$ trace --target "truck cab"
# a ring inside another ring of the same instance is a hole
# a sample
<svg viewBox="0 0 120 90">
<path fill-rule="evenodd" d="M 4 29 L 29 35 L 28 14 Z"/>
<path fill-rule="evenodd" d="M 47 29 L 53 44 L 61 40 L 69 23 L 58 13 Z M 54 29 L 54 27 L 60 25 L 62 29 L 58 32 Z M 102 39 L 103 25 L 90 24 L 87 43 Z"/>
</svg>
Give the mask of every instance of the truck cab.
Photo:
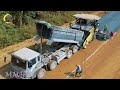
<svg viewBox="0 0 120 90">
<path fill-rule="evenodd" d="M 21 49 L 12 53 L 11 56 L 11 62 L 12 72 L 15 72 L 16 76 L 15 78 L 25 79 L 34 78 L 36 77 L 36 74 L 39 69 L 44 65 L 41 63 L 40 54 L 32 50 L 27 48 L 22 48 L 24 49 Z"/>
</svg>

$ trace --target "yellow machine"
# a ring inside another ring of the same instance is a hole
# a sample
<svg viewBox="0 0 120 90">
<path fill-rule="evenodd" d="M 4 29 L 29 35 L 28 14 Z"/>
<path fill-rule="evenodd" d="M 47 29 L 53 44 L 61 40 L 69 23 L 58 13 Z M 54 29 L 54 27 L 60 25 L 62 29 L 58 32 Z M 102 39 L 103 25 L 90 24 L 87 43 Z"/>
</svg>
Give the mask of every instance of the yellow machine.
<svg viewBox="0 0 120 90">
<path fill-rule="evenodd" d="M 98 25 L 98 20 L 101 18 L 99 16 L 88 14 L 74 14 L 76 15 L 72 15 L 76 18 L 75 24 L 71 25 L 70 24 L 70 28 L 79 30 L 84 31 L 85 37 L 84 41 L 82 46 L 85 48 L 86 48 L 86 45 L 93 40 L 96 33 L 95 33 L 98 29 L 97 30 L 99 23 Z"/>
<path fill-rule="evenodd" d="M 86 45 L 93 40 L 94 34 L 95 34 L 94 31 L 95 33 L 95 28 L 94 27 L 90 27 L 92 28 L 88 30 L 90 31 L 84 31 L 88 33 L 84 33 L 86 34 L 86 38 L 83 44 L 83 47 L 86 48 Z"/>
</svg>

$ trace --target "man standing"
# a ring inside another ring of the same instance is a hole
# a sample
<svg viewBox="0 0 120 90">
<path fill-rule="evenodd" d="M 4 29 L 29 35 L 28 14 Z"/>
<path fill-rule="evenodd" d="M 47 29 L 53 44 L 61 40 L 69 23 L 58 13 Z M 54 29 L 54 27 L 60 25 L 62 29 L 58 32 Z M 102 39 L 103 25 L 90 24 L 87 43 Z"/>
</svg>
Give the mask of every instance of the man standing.
<svg viewBox="0 0 120 90">
<path fill-rule="evenodd" d="M 107 24 L 105 24 L 104 29 L 104 33 L 105 33 L 103 38 L 105 39 L 103 40 L 106 40 L 110 38 L 110 34 L 109 36 L 110 32 Z"/>
<path fill-rule="evenodd" d="M 110 34 L 110 38 L 113 39 L 113 37 L 114 33 L 112 31 Z"/>
<path fill-rule="evenodd" d="M 81 77 L 82 73 L 82 69 L 80 65 L 76 65 L 76 72 L 74 77 L 76 77 L 78 73 L 80 76 L 78 77 Z"/>
</svg>

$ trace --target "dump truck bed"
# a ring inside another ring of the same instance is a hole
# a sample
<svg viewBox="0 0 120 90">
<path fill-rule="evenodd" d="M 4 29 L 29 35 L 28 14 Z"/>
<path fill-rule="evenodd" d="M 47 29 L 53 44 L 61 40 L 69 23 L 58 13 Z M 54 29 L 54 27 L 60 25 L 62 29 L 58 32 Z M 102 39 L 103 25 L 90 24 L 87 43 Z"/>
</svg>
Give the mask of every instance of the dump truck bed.
<svg viewBox="0 0 120 90">
<path fill-rule="evenodd" d="M 42 32 L 42 37 L 46 39 L 48 39 L 48 40 L 47 44 L 50 45 L 54 42 L 58 42 L 69 43 L 77 43 L 81 42 L 84 36 L 84 32 L 79 30 L 68 28 L 60 27 L 58 26 L 54 26 L 48 27 L 47 21 L 46 23 L 39 23 L 38 21 L 37 28 L 38 26 L 37 31 L 38 35 L 41 36 L 41 30 Z"/>
<path fill-rule="evenodd" d="M 49 40 L 53 42 L 58 42 L 71 43 L 79 43 L 81 40 L 82 42 L 82 40 L 84 33 L 83 31 L 72 29 L 68 28 L 54 27 L 51 37 Z"/>
</svg>

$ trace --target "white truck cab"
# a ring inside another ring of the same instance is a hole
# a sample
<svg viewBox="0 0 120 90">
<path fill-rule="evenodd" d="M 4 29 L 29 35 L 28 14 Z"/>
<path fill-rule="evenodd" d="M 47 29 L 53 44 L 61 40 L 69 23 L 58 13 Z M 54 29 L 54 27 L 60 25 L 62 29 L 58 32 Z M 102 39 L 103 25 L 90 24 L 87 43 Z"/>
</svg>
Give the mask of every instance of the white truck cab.
<svg viewBox="0 0 120 90">
<path fill-rule="evenodd" d="M 39 53 L 27 48 L 22 48 L 24 49 L 21 49 L 13 53 L 12 53 L 11 57 L 12 55 L 11 61 L 12 71 L 13 71 L 20 74 L 22 72 L 23 75 L 24 73 L 23 77 L 22 77 L 19 76 L 14 78 L 35 78 L 37 71 L 37 70 L 43 66 L 40 59 L 40 54 Z"/>
</svg>

